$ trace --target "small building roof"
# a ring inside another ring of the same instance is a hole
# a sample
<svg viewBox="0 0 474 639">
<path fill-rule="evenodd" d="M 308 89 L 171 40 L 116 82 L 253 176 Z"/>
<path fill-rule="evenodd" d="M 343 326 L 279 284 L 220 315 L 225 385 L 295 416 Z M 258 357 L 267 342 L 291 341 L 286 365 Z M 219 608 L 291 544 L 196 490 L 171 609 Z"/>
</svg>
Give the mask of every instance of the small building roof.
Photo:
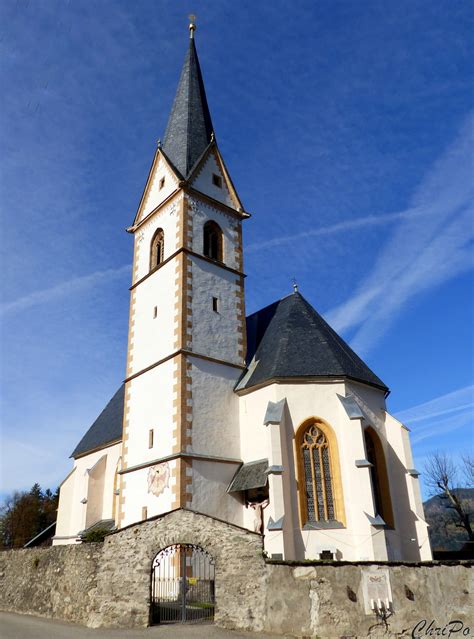
<svg viewBox="0 0 474 639">
<path fill-rule="evenodd" d="M 122 436 L 122 430 L 124 403 L 124 385 L 122 385 L 109 402 L 80 441 L 70 456 L 76 458 L 94 450 L 101 448 L 110 443 L 121 440 Z"/>
<path fill-rule="evenodd" d="M 263 487 L 267 484 L 268 476 L 266 472 L 268 468 L 268 460 L 264 459 L 251 462 L 245 463 L 238 469 L 227 490 L 228 493 L 239 491 L 249 490 Z"/>
<path fill-rule="evenodd" d="M 28 542 L 24 544 L 23 548 L 29 548 L 38 546 L 45 545 L 45 542 L 50 542 L 55 533 L 56 525 L 56 520 L 55 520 L 39 533 L 31 539 Z"/>
<path fill-rule="evenodd" d="M 106 531 L 111 532 L 116 528 L 114 519 L 103 519 L 95 522 L 87 528 L 82 531 L 78 532 L 78 537 L 83 537 L 92 532 L 99 531 Z"/>
<path fill-rule="evenodd" d="M 345 377 L 371 385 L 387 392 L 387 386 L 328 324 L 304 298 L 298 291 L 266 307 L 247 317 L 247 341 L 248 345 L 247 360 L 248 369 L 237 386 L 238 390 L 255 386 L 275 378 L 334 377 Z"/>
</svg>

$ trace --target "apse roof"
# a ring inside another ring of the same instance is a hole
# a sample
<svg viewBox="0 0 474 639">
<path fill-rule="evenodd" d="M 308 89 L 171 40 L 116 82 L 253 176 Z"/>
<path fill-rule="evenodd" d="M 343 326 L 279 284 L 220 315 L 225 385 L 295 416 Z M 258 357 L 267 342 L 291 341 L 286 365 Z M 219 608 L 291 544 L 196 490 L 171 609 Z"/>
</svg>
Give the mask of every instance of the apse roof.
<svg viewBox="0 0 474 639">
<path fill-rule="evenodd" d="M 70 456 L 76 458 L 90 451 L 103 447 L 107 444 L 121 440 L 122 436 L 122 429 L 124 402 L 124 385 L 122 385 L 109 402 L 80 441 Z"/>
<path fill-rule="evenodd" d="M 388 391 L 387 387 L 300 294 L 296 292 L 247 317 L 247 370 L 237 385 L 236 390 L 248 389 L 276 378 L 346 377 Z M 124 385 L 122 385 L 86 433 L 74 450 L 71 457 L 77 457 L 121 439 L 122 433 L 124 394 Z M 261 471 L 259 467 L 247 469 L 246 464 L 242 474 L 252 471 Z"/>
<path fill-rule="evenodd" d="M 188 176 L 196 163 L 212 140 L 213 127 L 196 49 L 194 38 L 191 38 L 183 66 L 176 94 L 164 137 L 163 150 L 173 165 L 185 179 Z"/>
<path fill-rule="evenodd" d="M 248 344 L 247 361 L 248 369 L 238 384 L 237 389 L 249 388 L 275 378 L 308 377 L 345 377 L 365 383 L 387 391 L 387 387 L 335 331 L 327 323 L 303 297 L 298 291 L 247 317 L 247 338 Z"/>
</svg>

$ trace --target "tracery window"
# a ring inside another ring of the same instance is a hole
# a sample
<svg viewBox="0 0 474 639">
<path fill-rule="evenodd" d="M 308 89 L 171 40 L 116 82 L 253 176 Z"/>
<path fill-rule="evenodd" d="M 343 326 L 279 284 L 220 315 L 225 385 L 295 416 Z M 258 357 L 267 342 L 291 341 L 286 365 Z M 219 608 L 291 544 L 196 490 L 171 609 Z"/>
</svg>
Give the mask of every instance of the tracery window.
<svg viewBox="0 0 474 639">
<path fill-rule="evenodd" d="M 302 467 L 304 478 L 304 503 L 306 514 L 307 522 L 326 521 L 332 521 L 336 519 L 331 462 L 331 453 L 329 443 L 325 433 L 318 426 L 316 422 L 309 425 L 302 436 L 300 446 L 300 453 L 302 460 Z"/>
<path fill-rule="evenodd" d="M 164 258 L 164 234 L 163 229 L 159 228 L 155 233 L 153 237 L 151 245 L 150 262 L 150 270 L 154 269 L 162 263 Z"/>
<path fill-rule="evenodd" d="M 216 222 L 212 221 L 208 221 L 204 226 L 203 233 L 203 252 L 205 256 L 218 261 L 223 261 L 223 253 L 222 249 L 223 245 L 223 237 L 222 230 Z"/>
</svg>

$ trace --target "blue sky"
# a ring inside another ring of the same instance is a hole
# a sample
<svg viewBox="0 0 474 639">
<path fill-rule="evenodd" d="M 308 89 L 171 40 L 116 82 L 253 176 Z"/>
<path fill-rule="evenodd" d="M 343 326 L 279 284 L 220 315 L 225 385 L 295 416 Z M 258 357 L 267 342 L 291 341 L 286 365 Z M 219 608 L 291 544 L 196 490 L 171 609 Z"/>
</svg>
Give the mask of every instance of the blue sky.
<svg viewBox="0 0 474 639">
<path fill-rule="evenodd" d="M 427 453 L 444 449 L 456 456 L 473 445 L 473 155 L 473 4 L 468 1 L 295 1 L 291 2 L 120 0 L 3 0 L 0 7 L 0 77 L 3 106 L 0 127 L 2 150 L 0 193 L 3 236 L 1 247 L 3 281 L 1 306 L 2 492 L 27 488 L 35 481 L 53 489 L 71 468 L 70 452 L 124 378 L 132 239 L 123 230 L 132 222 L 158 138 L 163 137 L 187 44 L 187 14 L 198 15 L 197 45 L 218 143 L 243 202 L 253 216 L 244 229 L 247 312 L 253 311 L 289 293 L 294 276 L 304 296 L 332 323 L 391 389 L 388 409 L 411 427 L 416 466 L 421 469 Z"/>
</svg>

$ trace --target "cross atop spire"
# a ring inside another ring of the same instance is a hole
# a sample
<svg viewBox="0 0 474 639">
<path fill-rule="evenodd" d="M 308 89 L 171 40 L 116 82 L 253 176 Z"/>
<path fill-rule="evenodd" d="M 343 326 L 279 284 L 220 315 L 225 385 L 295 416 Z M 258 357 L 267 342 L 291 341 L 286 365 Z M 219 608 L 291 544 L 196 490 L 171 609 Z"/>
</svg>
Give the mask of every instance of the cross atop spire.
<svg viewBox="0 0 474 639">
<path fill-rule="evenodd" d="M 195 164 L 212 140 L 213 127 L 209 110 L 194 39 L 195 25 L 195 16 L 190 16 L 190 38 L 188 50 L 185 58 L 176 94 L 164 137 L 163 150 L 177 170 L 186 178 Z"/>
</svg>

